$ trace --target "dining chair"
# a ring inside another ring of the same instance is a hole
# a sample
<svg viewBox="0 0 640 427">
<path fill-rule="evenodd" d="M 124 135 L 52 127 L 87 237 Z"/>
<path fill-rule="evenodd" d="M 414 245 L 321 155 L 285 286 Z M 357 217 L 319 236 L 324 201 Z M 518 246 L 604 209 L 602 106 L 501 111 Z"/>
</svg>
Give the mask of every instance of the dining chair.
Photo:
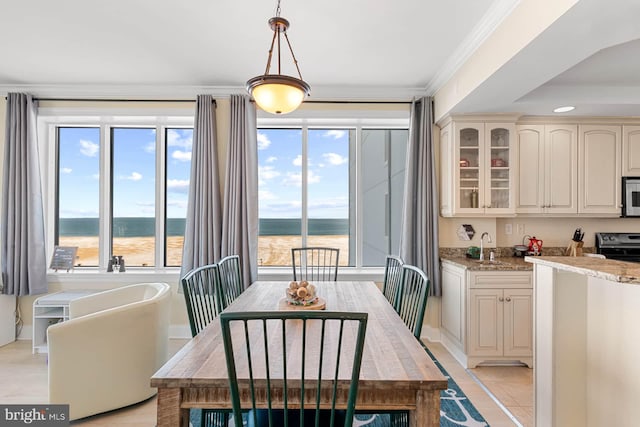
<svg viewBox="0 0 640 427">
<path fill-rule="evenodd" d="M 404 322 L 418 340 L 420 338 L 421 331 L 426 308 L 430 283 L 429 279 L 423 271 L 417 267 L 405 264 L 402 268 L 402 278 L 397 298 L 398 300 L 396 310 Z"/>
<path fill-rule="evenodd" d="M 302 280 L 313 281 L 337 281 L 337 277 L 339 257 L 339 249 L 335 248 L 321 247 L 306 247 L 302 248 L 291 248 L 292 257 L 293 277 L 294 281 Z"/>
<path fill-rule="evenodd" d="M 244 290 L 243 278 L 241 272 L 240 259 L 238 255 L 231 255 L 222 259 L 217 263 L 219 275 L 221 295 L 221 306 L 222 310 L 226 309 Z"/>
<path fill-rule="evenodd" d="M 307 426 L 352 427 L 368 316 L 366 312 L 296 311 L 225 312 L 220 316 L 235 427 L 242 427 L 242 412 L 248 410 L 248 426 L 268 426 L 300 427 Z M 338 396 L 347 396 L 346 404 L 338 405 Z M 322 396 L 329 398 L 329 402 L 321 402 Z"/>
<path fill-rule="evenodd" d="M 194 337 L 207 326 L 222 312 L 222 298 L 220 280 L 217 264 L 210 264 L 189 271 L 181 280 L 192 336 Z M 203 409 L 201 419 L 201 427 L 218 427 L 227 426 L 229 421 L 229 411 L 222 411 L 207 409 Z"/>
<path fill-rule="evenodd" d="M 389 255 L 386 258 L 383 286 L 383 294 L 395 309 L 398 301 L 397 297 L 401 282 L 404 262 L 399 256 Z"/>
</svg>

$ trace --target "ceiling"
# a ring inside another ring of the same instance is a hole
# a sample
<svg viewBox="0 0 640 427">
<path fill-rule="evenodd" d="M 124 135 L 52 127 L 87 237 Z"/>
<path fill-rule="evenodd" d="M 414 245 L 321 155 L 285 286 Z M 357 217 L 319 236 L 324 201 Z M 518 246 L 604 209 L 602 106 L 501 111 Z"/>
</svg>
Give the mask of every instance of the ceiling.
<svg viewBox="0 0 640 427">
<path fill-rule="evenodd" d="M 112 98 L 189 99 L 200 93 L 219 95 L 243 92 L 246 80 L 264 72 L 272 33 L 266 21 L 275 14 L 276 2 L 271 0 L 138 0 L 86 1 L 23 0 L 3 3 L 0 21 L 0 92 L 27 91 L 41 97 L 72 98 Z M 381 2 L 368 0 L 282 0 L 282 15 L 292 23 L 288 33 L 304 79 L 312 86 L 310 100 L 408 100 L 415 96 L 436 94 L 519 3 L 541 0 L 410 0 Z M 640 26 L 633 19 L 640 15 L 639 6 L 628 0 L 575 0 L 576 4 L 451 108 L 454 113 L 493 112 L 515 112 L 525 114 L 550 114 L 551 108 L 569 103 L 578 106 L 573 115 L 640 115 Z M 283 74 L 294 74 L 289 56 L 283 56 Z"/>
</svg>

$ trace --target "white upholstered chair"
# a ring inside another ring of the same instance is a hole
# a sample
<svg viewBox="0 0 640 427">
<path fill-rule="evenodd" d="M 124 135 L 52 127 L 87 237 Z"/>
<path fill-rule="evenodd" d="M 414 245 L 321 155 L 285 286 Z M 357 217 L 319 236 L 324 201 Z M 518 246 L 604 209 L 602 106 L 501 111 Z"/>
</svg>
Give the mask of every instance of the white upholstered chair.
<svg viewBox="0 0 640 427">
<path fill-rule="evenodd" d="M 70 420 L 85 417 L 123 407 L 146 400 L 156 394 L 157 390 L 150 387 L 150 378 L 168 359 L 168 330 L 170 318 L 170 286 L 165 283 L 141 283 L 121 287 L 93 294 L 71 301 L 69 308 L 70 320 L 50 326 L 47 331 L 49 354 L 48 361 L 49 383 L 49 402 L 55 404 L 70 404 Z"/>
</svg>

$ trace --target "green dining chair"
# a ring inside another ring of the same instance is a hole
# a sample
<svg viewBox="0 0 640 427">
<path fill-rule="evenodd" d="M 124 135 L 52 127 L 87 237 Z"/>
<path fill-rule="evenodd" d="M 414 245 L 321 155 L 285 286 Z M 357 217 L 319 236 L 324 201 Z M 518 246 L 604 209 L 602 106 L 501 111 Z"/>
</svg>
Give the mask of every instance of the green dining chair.
<svg viewBox="0 0 640 427">
<path fill-rule="evenodd" d="M 189 271 L 181 280 L 192 336 L 194 337 L 214 320 L 222 312 L 222 299 L 220 281 L 217 264 L 210 264 Z M 219 411 L 207 409 L 203 409 L 201 419 L 201 427 L 224 427 L 228 426 L 230 411 Z"/>
<path fill-rule="evenodd" d="M 402 278 L 397 298 L 396 310 L 404 322 L 418 340 L 420 336 L 426 308 L 430 284 L 429 279 L 423 271 L 417 267 L 405 264 L 402 268 Z"/>
<path fill-rule="evenodd" d="M 302 280 L 311 281 L 337 281 L 337 277 L 339 260 L 339 248 L 317 247 L 306 247 L 302 248 L 291 248 L 292 257 L 293 277 L 294 281 Z"/>
<path fill-rule="evenodd" d="M 235 427 L 242 427 L 242 412 L 248 410 L 248 426 L 317 427 L 352 427 L 368 314 L 352 312 L 306 311 L 266 311 L 262 312 L 225 312 L 220 315 L 220 319 L 226 359 Z M 348 393 L 346 408 L 337 408 L 337 396 Z M 320 402 L 322 395 L 332 397 L 330 402 Z M 250 402 L 241 403 L 241 396 Z"/>
<path fill-rule="evenodd" d="M 387 299 L 394 308 L 395 310 L 398 300 L 398 291 L 399 291 L 402 278 L 402 267 L 404 263 L 400 257 L 392 255 L 388 255 L 386 258 L 383 286 L 383 293 Z"/>
<path fill-rule="evenodd" d="M 238 255 L 231 255 L 222 259 L 217 263 L 218 267 L 221 295 L 221 305 L 223 310 L 227 308 L 244 290 L 243 280 L 241 270 L 240 259 Z"/>
</svg>

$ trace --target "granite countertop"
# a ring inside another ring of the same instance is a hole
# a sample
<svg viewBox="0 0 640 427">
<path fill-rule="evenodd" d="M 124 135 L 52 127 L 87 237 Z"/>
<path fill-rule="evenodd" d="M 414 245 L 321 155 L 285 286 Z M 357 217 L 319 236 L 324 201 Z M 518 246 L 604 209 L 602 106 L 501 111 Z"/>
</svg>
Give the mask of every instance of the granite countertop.
<svg viewBox="0 0 640 427">
<path fill-rule="evenodd" d="M 543 257 L 526 257 L 524 261 L 552 267 L 558 269 L 577 273 L 619 283 L 640 284 L 640 263 L 627 262 L 608 259 L 604 259 L 585 257 L 541 256 Z"/>
<path fill-rule="evenodd" d="M 474 271 L 533 271 L 533 266 L 530 262 L 526 262 L 523 257 L 496 257 L 494 262 L 492 262 L 487 259 L 482 262 L 476 259 L 468 258 L 464 256 L 449 256 L 443 255 L 440 258 L 443 263 L 449 263 L 459 267 Z"/>
</svg>

